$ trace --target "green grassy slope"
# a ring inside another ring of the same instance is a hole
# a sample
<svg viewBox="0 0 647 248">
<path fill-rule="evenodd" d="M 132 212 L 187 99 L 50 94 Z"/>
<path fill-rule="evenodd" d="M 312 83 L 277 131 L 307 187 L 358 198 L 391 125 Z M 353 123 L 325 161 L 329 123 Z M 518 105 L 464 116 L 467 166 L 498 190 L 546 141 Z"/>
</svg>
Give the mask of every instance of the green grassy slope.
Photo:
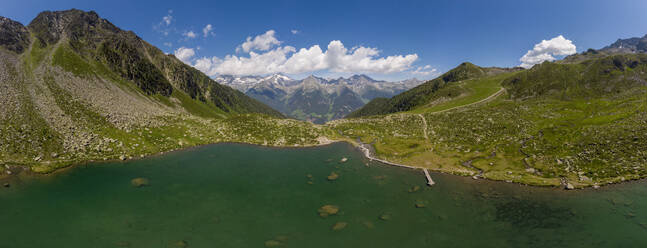
<svg viewBox="0 0 647 248">
<path fill-rule="evenodd" d="M 451 87 L 461 87 L 462 96 L 437 100 L 409 111 L 385 115 L 346 119 L 329 123 L 330 128 L 337 131 L 341 137 L 351 142 L 357 139 L 373 145 L 377 157 L 393 162 L 457 174 L 536 185 L 563 185 L 567 183 L 576 186 L 596 185 L 647 177 L 647 155 L 644 151 L 647 147 L 647 83 L 645 54 L 624 54 L 586 60 L 575 63 L 545 63 L 520 72 L 510 72 L 461 81 L 431 93 L 436 97 L 445 90 L 452 91 Z M 492 99 L 486 99 L 502 87 L 506 87 L 503 94 Z M 374 104 L 388 105 L 385 99 Z"/>
<path fill-rule="evenodd" d="M 0 40 L 0 102 L 3 106 L 0 110 L 0 177 L 7 175 L 7 171 L 27 170 L 46 173 L 71 164 L 92 160 L 127 158 L 167 151 L 183 147 L 219 142 L 238 142 L 282 146 L 298 146 L 321 144 L 319 138 L 325 131 L 306 123 L 283 119 L 279 112 L 235 90 L 217 83 L 202 73 L 145 42 L 131 32 L 122 31 L 93 12 L 70 11 L 42 12 L 27 28 L 16 22 L 3 22 L 0 32 L 8 35 Z"/>
<path fill-rule="evenodd" d="M 461 94 L 457 96 L 453 96 L 451 93 L 443 99 L 423 105 L 408 112 L 415 113 L 420 113 L 444 111 L 455 108 L 471 104 L 475 104 L 499 93 L 503 90 L 501 83 L 503 80 L 513 75 L 515 73 L 505 73 L 502 74 L 474 79 L 466 80 L 452 85 L 438 91 L 436 95 L 444 95 L 444 91 L 455 92 L 461 92 Z"/>
<path fill-rule="evenodd" d="M 412 110 L 426 107 L 458 97 L 464 97 L 467 95 L 479 95 L 483 93 L 487 93 L 478 88 L 487 88 L 491 86 L 490 82 L 486 82 L 483 86 L 468 88 L 458 83 L 467 80 L 475 80 L 485 77 L 490 77 L 497 74 L 513 71 L 515 69 L 489 68 L 485 68 L 477 66 L 468 62 L 465 62 L 435 79 L 426 82 L 414 88 L 404 92 L 389 99 L 379 98 L 375 99 L 359 109 L 348 115 L 348 118 L 392 113 Z"/>
<path fill-rule="evenodd" d="M 619 54 L 601 58 L 585 60 L 574 64 L 566 64 L 545 62 L 530 69 L 519 73 L 505 81 L 504 85 L 508 90 L 513 98 L 544 97 L 558 98 L 564 100 L 603 97 L 623 92 L 638 86 L 647 86 L 647 54 Z"/>
<path fill-rule="evenodd" d="M 12 105 L 17 107 L 12 112 L 0 112 L 0 165 L 4 169 L 1 177 L 7 175 L 5 171 L 18 171 L 27 169 L 39 173 L 48 173 L 63 167 L 91 160 L 118 159 L 122 157 L 126 159 L 192 146 L 220 142 L 242 142 L 262 145 L 285 146 L 304 146 L 321 144 L 319 137 L 325 136 L 327 131 L 308 123 L 255 113 L 243 114 L 227 113 L 212 105 L 192 98 L 180 90 L 174 90 L 169 97 L 159 94 L 149 95 L 126 80 L 109 82 L 138 97 L 144 102 L 150 101 L 153 106 L 165 106 L 171 109 L 182 109 L 187 113 L 171 111 L 159 116 L 152 116 L 123 125 L 110 120 L 110 115 L 94 105 L 78 97 L 59 82 L 58 67 L 85 82 L 93 82 L 98 78 L 108 79 L 118 76 L 110 71 L 101 71 L 96 64 L 87 61 L 64 46 L 41 48 L 46 55 L 42 58 L 33 55 L 39 53 L 28 51 L 19 57 L 1 50 L 0 57 L 7 55 L 17 60 L 16 64 L 2 63 L 1 75 L 8 71 L 12 80 L 3 81 L 2 86 L 7 85 L 18 92 Z M 60 113 L 45 114 L 40 103 L 43 98 L 51 99 L 50 107 Z M 40 59 L 40 63 L 32 60 Z"/>
</svg>

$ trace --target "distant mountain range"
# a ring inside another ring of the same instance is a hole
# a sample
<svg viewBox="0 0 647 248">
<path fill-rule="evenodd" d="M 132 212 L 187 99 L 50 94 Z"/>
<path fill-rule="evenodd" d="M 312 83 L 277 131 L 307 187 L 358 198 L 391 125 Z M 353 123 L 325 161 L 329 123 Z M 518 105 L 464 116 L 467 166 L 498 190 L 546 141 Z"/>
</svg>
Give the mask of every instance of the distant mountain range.
<svg viewBox="0 0 647 248">
<path fill-rule="evenodd" d="M 641 38 L 637 37 L 625 39 L 619 39 L 611 45 L 605 47 L 600 50 L 607 51 L 614 51 L 617 53 L 643 53 L 647 52 L 647 34 Z"/>
<path fill-rule="evenodd" d="M 596 58 L 602 58 L 610 55 L 625 54 L 647 53 L 647 35 L 641 37 L 636 37 L 624 39 L 619 39 L 615 42 L 611 44 L 600 49 L 589 49 L 581 53 L 575 54 L 568 56 L 562 60 L 556 63 L 574 63 Z"/>
<path fill-rule="evenodd" d="M 236 89 L 278 110 L 291 117 L 316 123 L 324 123 L 330 120 L 339 119 L 359 108 L 374 98 L 383 97 L 391 97 L 419 85 L 424 82 L 415 78 L 396 82 L 391 82 L 373 79 L 366 75 L 356 75 L 346 78 L 342 77 L 329 79 L 312 76 L 299 80 L 291 78 L 282 74 L 274 74 L 266 76 L 238 76 L 222 75 L 215 78 L 216 81 Z"/>
</svg>

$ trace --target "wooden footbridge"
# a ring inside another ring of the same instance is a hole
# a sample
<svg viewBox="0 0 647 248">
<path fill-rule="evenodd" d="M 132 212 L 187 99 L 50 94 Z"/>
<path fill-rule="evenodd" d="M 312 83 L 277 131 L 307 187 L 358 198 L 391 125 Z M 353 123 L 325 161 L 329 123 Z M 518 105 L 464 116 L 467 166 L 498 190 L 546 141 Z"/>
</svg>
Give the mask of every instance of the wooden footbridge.
<svg viewBox="0 0 647 248">
<path fill-rule="evenodd" d="M 423 168 L 424 173 L 427 180 L 427 185 L 429 186 L 433 186 L 435 183 L 432 179 L 427 169 L 425 168 Z"/>
</svg>

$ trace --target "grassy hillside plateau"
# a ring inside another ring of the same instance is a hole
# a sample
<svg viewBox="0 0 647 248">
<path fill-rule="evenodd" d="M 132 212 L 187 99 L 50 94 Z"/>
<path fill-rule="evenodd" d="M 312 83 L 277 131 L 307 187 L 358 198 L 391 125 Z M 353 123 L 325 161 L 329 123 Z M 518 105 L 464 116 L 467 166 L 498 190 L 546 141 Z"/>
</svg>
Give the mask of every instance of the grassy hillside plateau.
<svg viewBox="0 0 647 248">
<path fill-rule="evenodd" d="M 561 185 L 571 187 L 592 186 L 647 177 L 647 93 L 647 54 L 619 54 L 570 63 L 556 63 L 546 62 L 524 71 L 511 71 L 448 83 L 433 93 L 420 96 L 413 93 L 417 88 L 384 102 L 383 108 L 371 111 L 375 113 L 391 112 L 394 106 L 413 106 L 405 112 L 334 121 L 328 125 L 352 142 L 357 140 L 373 145 L 377 157 L 392 162 L 469 176 L 537 185 Z M 415 104 L 393 105 L 404 98 L 418 99 Z M 450 95 L 454 90 L 462 93 Z M 431 81 L 440 82 L 442 77 Z"/>
</svg>

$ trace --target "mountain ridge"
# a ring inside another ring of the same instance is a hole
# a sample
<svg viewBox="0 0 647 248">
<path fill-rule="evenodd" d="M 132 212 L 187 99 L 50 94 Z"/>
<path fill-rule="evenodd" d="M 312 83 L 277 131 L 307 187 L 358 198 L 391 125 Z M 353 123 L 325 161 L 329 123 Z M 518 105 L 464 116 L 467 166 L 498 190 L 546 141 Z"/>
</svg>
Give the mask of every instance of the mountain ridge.
<svg viewBox="0 0 647 248">
<path fill-rule="evenodd" d="M 27 27 L 37 40 L 34 44 L 42 48 L 56 45 L 61 40 L 83 59 L 104 64 L 112 71 L 118 74 L 123 78 L 133 82 L 147 94 L 160 94 L 167 97 L 173 92 L 174 87 L 186 93 L 192 98 L 204 102 L 208 101 L 224 112 L 262 112 L 279 116 L 280 114 L 253 100 L 248 99 L 243 101 L 239 100 L 246 97 L 224 86 L 218 84 L 196 69 L 181 62 L 172 55 L 166 55 L 160 50 L 146 42 L 131 31 L 123 31 L 108 21 L 99 17 L 97 13 L 93 11 L 87 12 L 73 9 L 65 11 L 45 11 L 40 13 Z"/>
<path fill-rule="evenodd" d="M 518 68 L 480 67 L 468 62 L 465 62 L 434 79 L 425 82 L 409 90 L 403 92 L 390 98 L 376 98 L 361 108 L 346 116 L 350 118 L 365 116 L 386 114 L 404 111 L 408 111 L 419 107 L 441 98 L 455 98 L 465 93 L 465 89 L 454 87 L 447 87 L 453 85 L 452 83 L 514 71 L 521 70 Z M 437 93 L 442 91 L 442 94 Z"/>
<path fill-rule="evenodd" d="M 215 80 L 237 89 L 258 100 L 267 104 L 291 117 L 321 124 L 327 121 L 341 118 L 356 109 L 362 106 L 367 102 L 377 97 L 389 97 L 404 91 L 423 82 L 414 78 L 395 82 L 390 82 L 382 80 L 376 80 L 364 74 L 358 74 L 347 77 L 325 78 L 310 75 L 300 80 L 291 78 L 282 74 L 272 74 L 264 76 L 242 76 L 218 75 Z"/>
<path fill-rule="evenodd" d="M 40 172 L 47 172 L 75 163 L 91 160 L 124 158 L 166 151 L 188 146 L 218 142 L 244 142 L 273 145 L 318 144 L 316 130 L 307 128 L 309 124 L 284 119 L 280 112 L 227 86 L 219 84 L 198 70 L 185 64 L 173 56 L 165 54 L 130 31 L 123 31 L 95 13 L 72 9 L 64 11 L 43 11 L 27 26 L 4 17 L 0 18 L 0 124 L 0 157 L 1 171 L 11 168 L 25 168 Z M 273 130 L 272 135 L 265 133 L 250 134 L 264 125 Z M 289 126 L 293 133 L 286 131 Z"/>
<path fill-rule="evenodd" d="M 556 61 L 556 63 L 578 63 L 587 60 L 597 58 L 602 58 L 610 55 L 627 54 L 643 53 L 647 53 L 647 34 L 642 37 L 635 37 L 623 39 L 618 39 L 613 43 L 603 47 L 599 49 L 590 48 L 583 52 L 570 55 L 559 61 Z"/>
</svg>

